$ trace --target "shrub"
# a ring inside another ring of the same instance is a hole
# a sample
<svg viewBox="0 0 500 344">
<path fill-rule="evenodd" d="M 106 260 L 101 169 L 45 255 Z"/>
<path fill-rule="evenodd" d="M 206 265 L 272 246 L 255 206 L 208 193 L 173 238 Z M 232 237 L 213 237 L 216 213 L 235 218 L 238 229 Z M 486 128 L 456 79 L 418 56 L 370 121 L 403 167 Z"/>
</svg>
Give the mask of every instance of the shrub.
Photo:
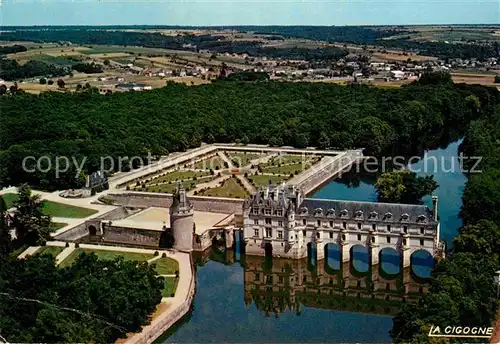
<svg viewBox="0 0 500 344">
<path fill-rule="evenodd" d="M 77 241 L 75 244 L 75 248 L 79 248 L 79 244 Z"/>
<path fill-rule="evenodd" d="M 155 257 L 159 255 L 159 252 L 157 251 L 155 251 L 154 254 Z"/>
<path fill-rule="evenodd" d="M 70 247 L 69 246 L 69 242 L 66 242 L 65 245 L 66 248 Z"/>
<path fill-rule="evenodd" d="M 167 256 L 165 252 L 163 252 L 161 257 L 164 258 L 168 257 Z"/>
</svg>

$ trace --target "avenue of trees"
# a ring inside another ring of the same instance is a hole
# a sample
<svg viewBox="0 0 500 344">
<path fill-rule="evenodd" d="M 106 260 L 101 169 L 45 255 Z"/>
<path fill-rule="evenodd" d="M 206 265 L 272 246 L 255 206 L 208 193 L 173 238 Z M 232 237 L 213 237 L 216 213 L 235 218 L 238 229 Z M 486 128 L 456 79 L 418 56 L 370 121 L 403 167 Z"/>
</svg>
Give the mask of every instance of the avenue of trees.
<svg viewBox="0 0 500 344">
<path fill-rule="evenodd" d="M 100 158 L 109 156 L 108 165 L 114 158 L 114 168 L 118 168 L 118 157 L 145 157 L 150 153 L 155 156 L 197 147 L 203 142 L 248 142 L 275 145 L 290 145 L 300 147 L 315 146 L 323 148 L 365 148 L 367 154 L 411 153 L 437 143 L 437 138 L 445 134 L 463 131 L 471 121 L 487 114 L 494 109 L 495 97 L 493 89 L 463 85 L 435 84 L 417 85 L 396 89 L 383 89 L 365 86 L 346 87 L 326 84 L 269 82 L 262 83 L 220 82 L 194 87 L 178 84 L 170 84 L 161 89 L 140 93 L 134 92 L 120 93 L 104 96 L 89 93 L 69 94 L 51 92 L 35 95 L 21 93 L 0 98 L 0 185 L 18 185 L 25 182 L 35 188 L 52 190 L 80 186 L 82 179 L 76 172 L 76 164 L 70 163 L 67 171 L 56 178 L 54 167 L 57 156 L 64 156 L 79 163 L 84 163 L 84 172 L 93 172 L 100 167 Z M 136 167 L 122 161 L 122 169 Z M 36 158 L 27 160 L 23 169 L 23 159 L 29 155 Z M 37 168 L 37 158 L 48 156 L 40 161 Z"/>
<path fill-rule="evenodd" d="M 103 72 L 102 66 L 93 62 L 91 63 L 78 63 L 72 66 L 72 69 L 82 73 L 90 74 L 101 73 Z"/>
<path fill-rule="evenodd" d="M 54 77 L 67 75 L 69 73 L 68 69 L 57 66 L 53 64 L 49 64 L 41 61 L 31 60 L 21 66 L 17 61 L 1 57 L 0 55 L 0 78 L 9 81 L 30 78 L 40 76 L 52 76 Z"/>
</svg>

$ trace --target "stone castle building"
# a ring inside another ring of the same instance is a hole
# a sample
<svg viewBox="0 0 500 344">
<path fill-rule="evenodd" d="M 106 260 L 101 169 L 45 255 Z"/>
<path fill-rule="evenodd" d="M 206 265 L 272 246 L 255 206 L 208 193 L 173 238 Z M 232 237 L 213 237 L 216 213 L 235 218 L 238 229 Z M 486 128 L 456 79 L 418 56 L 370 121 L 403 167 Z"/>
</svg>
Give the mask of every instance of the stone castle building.
<svg viewBox="0 0 500 344">
<path fill-rule="evenodd" d="M 411 254 L 424 249 L 434 257 L 442 253 L 442 246 L 439 240 L 439 223 L 437 215 L 437 197 L 433 197 L 433 211 L 422 205 L 393 204 L 373 202 L 359 202 L 305 198 L 301 190 L 293 186 L 280 185 L 262 188 L 244 203 L 244 222 L 243 235 L 246 245 L 245 250 L 248 255 L 266 255 L 276 257 L 299 259 L 307 257 L 309 252 L 315 252 L 317 261 L 325 258 L 325 246 L 329 244 L 338 245 L 343 262 L 350 260 L 351 249 L 357 244 L 368 248 L 372 266 L 378 264 L 380 250 L 387 248 L 395 249 L 402 257 L 404 267 L 409 266 Z"/>
</svg>

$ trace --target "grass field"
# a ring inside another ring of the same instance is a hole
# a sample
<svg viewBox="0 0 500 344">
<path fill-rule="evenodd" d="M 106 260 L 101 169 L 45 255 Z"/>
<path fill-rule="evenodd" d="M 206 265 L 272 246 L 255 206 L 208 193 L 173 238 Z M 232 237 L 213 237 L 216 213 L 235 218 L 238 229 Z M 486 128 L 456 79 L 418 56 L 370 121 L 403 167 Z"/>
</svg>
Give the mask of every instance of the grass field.
<svg viewBox="0 0 500 344">
<path fill-rule="evenodd" d="M 176 271 L 179 271 L 179 266 L 177 261 L 173 259 L 164 257 L 163 257 L 159 259 L 151 263 L 151 264 L 156 265 L 155 269 L 159 275 L 162 275 L 175 274 Z"/>
<path fill-rule="evenodd" d="M 165 184 L 156 185 L 148 184 L 145 188 L 139 187 L 135 187 L 135 191 L 151 192 L 168 193 L 174 193 L 178 185 L 178 182 L 173 181 Z M 199 178 L 196 180 L 186 180 L 182 181 L 183 186 L 187 191 L 191 190 L 198 184 L 207 182 L 217 177 L 213 176 L 208 176 L 203 178 Z"/>
<path fill-rule="evenodd" d="M 220 169 L 224 167 L 222 159 L 217 155 L 214 156 L 206 159 L 204 159 L 194 164 L 194 168 L 197 169 L 209 169 L 216 170 Z"/>
<path fill-rule="evenodd" d="M 161 176 L 153 179 L 148 182 L 147 185 L 169 182 L 178 181 L 196 178 L 200 178 L 208 176 L 210 176 L 210 172 L 206 171 L 177 171 L 166 174 L 165 176 Z"/>
<path fill-rule="evenodd" d="M 60 265 L 61 267 L 65 267 L 69 266 L 79 257 L 81 253 L 93 253 L 97 255 L 99 259 L 106 260 L 112 260 L 119 257 L 123 257 L 125 260 L 136 261 L 146 261 L 155 257 L 151 254 L 147 254 L 128 252 L 124 252 L 101 250 L 97 250 L 78 248 L 73 251 Z"/>
<path fill-rule="evenodd" d="M 13 193 L 6 193 L 1 196 L 5 202 L 6 204 L 7 209 L 8 209 L 14 206 L 14 203 L 18 198 L 17 194 Z"/>
<path fill-rule="evenodd" d="M 53 64 L 64 66 L 70 66 L 75 64 L 79 62 L 77 62 L 63 57 L 57 57 L 45 54 L 33 54 L 31 55 L 24 55 L 26 56 L 21 59 L 24 60 L 34 60 L 41 61 Z"/>
<path fill-rule="evenodd" d="M 55 257 L 59 254 L 64 250 L 64 247 L 54 246 L 43 246 L 45 247 L 41 247 L 38 251 L 37 249 L 36 254 L 49 254 Z"/>
<path fill-rule="evenodd" d="M 162 290 L 162 297 L 170 297 L 175 296 L 176 289 L 178 284 L 178 278 L 172 277 L 164 277 L 164 287 Z"/>
<path fill-rule="evenodd" d="M 261 170 L 265 173 L 280 174 L 288 175 L 292 174 L 299 173 L 305 170 L 309 166 L 305 165 L 305 166 L 301 163 L 297 163 L 295 164 L 291 164 L 279 166 L 276 166 L 266 167 Z"/>
<path fill-rule="evenodd" d="M 264 156 L 262 154 L 258 154 L 242 152 L 234 152 L 226 151 L 226 154 L 236 167 L 242 167 L 248 165 L 251 161 L 259 158 Z"/>
<path fill-rule="evenodd" d="M 54 217 L 80 218 L 84 218 L 94 214 L 98 212 L 97 210 L 79 207 L 50 201 L 43 201 L 43 209 L 45 214 Z"/>
<path fill-rule="evenodd" d="M 84 218 L 96 213 L 96 210 L 58 203 L 50 201 L 42 201 L 44 214 L 54 217 L 80 218 Z M 14 206 L 14 203 L 18 198 L 17 194 L 11 193 L 7 193 L 2 196 L 6 204 L 8 209 Z M 54 228 L 57 229 L 63 227 L 68 224 L 64 223 L 54 223 Z"/>
<path fill-rule="evenodd" d="M 289 179 L 289 176 L 267 175 L 252 175 L 247 178 L 254 186 L 258 187 L 265 186 L 269 184 L 275 185 L 280 184 L 280 183 Z"/>
<path fill-rule="evenodd" d="M 235 177 L 226 179 L 223 183 L 222 186 L 208 189 L 201 192 L 200 191 L 200 195 L 218 197 L 240 198 L 244 198 L 248 197 L 247 191 L 237 182 Z"/>
</svg>

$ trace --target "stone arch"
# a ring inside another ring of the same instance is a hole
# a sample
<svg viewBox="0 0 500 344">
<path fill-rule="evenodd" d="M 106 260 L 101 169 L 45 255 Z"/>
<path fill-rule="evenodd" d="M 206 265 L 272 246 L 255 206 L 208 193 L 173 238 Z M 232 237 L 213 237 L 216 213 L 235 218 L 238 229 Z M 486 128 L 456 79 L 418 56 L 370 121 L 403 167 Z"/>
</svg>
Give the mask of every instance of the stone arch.
<svg viewBox="0 0 500 344">
<path fill-rule="evenodd" d="M 411 253 L 410 260 L 411 270 L 413 274 L 419 278 L 429 278 L 434 267 L 436 262 L 434 258 L 431 253 L 427 250 L 423 249 L 419 249 Z"/>
<path fill-rule="evenodd" d="M 368 247 L 360 244 L 356 244 L 351 247 L 350 252 L 350 256 L 351 266 L 354 271 L 360 273 L 367 273 L 370 268 L 370 252 Z"/>
<path fill-rule="evenodd" d="M 379 270 L 381 275 L 394 277 L 401 273 L 401 254 L 395 248 L 387 247 L 380 250 L 379 255 Z"/>
<path fill-rule="evenodd" d="M 308 268 L 311 272 L 312 271 L 316 270 L 317 262 L 317 248 L 315 244 L 311 242 L 310 241 L 307 245 L 307 256 Z"/>
<path fill-rule="evenodd" d="M 88 229 L 90 237 L 91 236 L 92 238 L 92 236 L 96 236 L 97 234 L 97 228 L 93 225 L 89 225 Z"/>
<path fill-rule="evenodd" d="M 333 243 L 329 243 L 324 246 L 324 252 L 325 262 L 324 260 L 325 271 L 328 273 L 333 274 L 337 271 L 341 270 L 342 264 L 341 249 L 339 244 Z"/>
</svg>

